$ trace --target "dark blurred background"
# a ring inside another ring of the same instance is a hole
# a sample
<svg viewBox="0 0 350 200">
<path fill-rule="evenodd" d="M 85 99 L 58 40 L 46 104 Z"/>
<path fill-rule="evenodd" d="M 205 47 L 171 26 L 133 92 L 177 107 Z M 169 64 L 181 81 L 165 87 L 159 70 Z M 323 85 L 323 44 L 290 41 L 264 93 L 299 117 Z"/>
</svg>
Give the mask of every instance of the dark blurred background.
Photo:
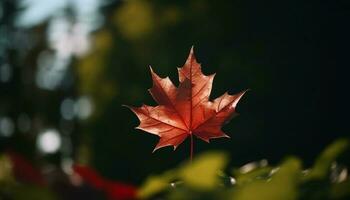
<svg viewBox="0 0 350 200">
<path fill-rule="evenodd" d="M 171 147 L 161 149 L 152 154 L 152 150 L 157 142 L 157 137 L 134 129 L 138 124 L 137 118 L 123 104 L 138 106 L 143 103 L 156 105 L 147 91 L 152 85 L 148 66 L 152 65 L 153 69 L 163 77 L 168 76 L 176 83 L 178 67 L 183 65 L 192 45 L 205 74 L 217 73 L 214 82 L 212 99 L 227 91 L 235 93 L 248 88 L 252 89 L 242 99 L 238 106 L 239 115 L 223 128 L 232 139 L 215 139 L 209 144 L 195 139 L 195 154 L 207 150 L 218 149 L 230 152 L 233 166 L 239 166 L 250 161 L 266 158 L 274 164 L 287 155 L 297 155 L 303 159 L 305 166 L 310 165 L 321 150 L 336 138 L 348 136 L 348 103 L 346 99 L 348 82 L 347 70 L 349 61 L 349 2 L 345 0 L 331 1 L 220 1 L 198 0 L 167 1 L 55 0 L 1 0 L 0 7 L 0 152 L 14 150 L 40 166 L 50 165 L 64 169 L 76 162 L 90 165 L 106 177 L 138 184 L 150 174 L 157 173 L 174 166 L 189 157 L 189 141 L 185 141 L 174 153 Z"/>
</svg>

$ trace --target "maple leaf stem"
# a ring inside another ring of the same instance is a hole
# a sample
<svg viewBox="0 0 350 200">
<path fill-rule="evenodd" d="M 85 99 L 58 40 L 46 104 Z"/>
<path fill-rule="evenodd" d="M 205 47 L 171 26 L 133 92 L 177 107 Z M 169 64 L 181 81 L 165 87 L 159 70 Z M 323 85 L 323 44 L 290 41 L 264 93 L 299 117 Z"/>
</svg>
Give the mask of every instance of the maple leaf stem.
<svg viewBox="0 0 350 200">
<path fill-rule="evenodd" d="M 194 147 L 193 140 L 193 134 L 190 134 L 190 161 L 192 164 L 193 156 L 193 145 Z"/>
<path fill-rule="evenodd" d="M 192 89 L 194 88 L 191 88 L 190 91 L 190 122 L 189 127 L 192 128 L 192 118 L 193 102 L 193 98 Z M 191 130 L 190 139 L 190 161 L 192 164 L 193 156 L 193 134 Z M 193 46 L 191 49 L 190 56 L 191 54 L 190 67 L 190 81 L 192 85 L 192 72 L 193 58 L 192 60 L 193 52 Z"/>
</svg>

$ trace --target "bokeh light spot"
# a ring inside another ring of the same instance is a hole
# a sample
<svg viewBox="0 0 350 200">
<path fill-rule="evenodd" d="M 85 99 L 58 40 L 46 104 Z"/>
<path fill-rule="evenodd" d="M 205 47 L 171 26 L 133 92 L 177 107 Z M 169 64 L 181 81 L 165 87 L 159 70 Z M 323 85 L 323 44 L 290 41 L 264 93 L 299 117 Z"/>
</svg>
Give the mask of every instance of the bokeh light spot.
<svg viewBox="0 0 350 200">
<path fill-rule="evenodd" d="M 89 97 L 83 96 L 78 99 L 75 105 L 75 110 L 76 114 L 79 119 L 86 119 L 92 114 L 93 110 L 93 105 Z"/>
<path fill-rule="evenodd" d="M 4 118 L 0 118 L 0 136 L 8 137 L 12 135 L 14 131 L 15 127 L 13 121 L 8 117 L 2 117 Z"/>
<path fill-rule="evenodd" d="M 60 109 L 62 117 L 67 120 L 72 120 L 74 117 L 74 103 L 75 103 L 73 99 L 67 98 L 66 99 L 65 98 L 61 104 Z"/>
<path fill-rule="evenodd" d="M 58 131 L 54 129 L 47 129 L 40 134 L 37 139 L 37 146 L 40 151 L 44 153 L 54 153 L 59 150 L 59 149 L 61 146 L 61 139 L 60 135 Z"/>
</svg>

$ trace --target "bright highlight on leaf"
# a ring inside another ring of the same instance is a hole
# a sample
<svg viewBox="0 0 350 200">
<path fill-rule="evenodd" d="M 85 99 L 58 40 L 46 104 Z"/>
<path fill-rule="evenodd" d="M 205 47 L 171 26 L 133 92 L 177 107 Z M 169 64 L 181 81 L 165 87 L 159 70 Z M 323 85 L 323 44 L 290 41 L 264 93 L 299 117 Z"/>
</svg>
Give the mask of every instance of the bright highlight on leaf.
<svg viewBox="0 0 350 200">
<path fill-rule="evenodd" d="M 175 86 L 168 77 L 164 78 L 160 78 L 151 68 L 151 74 L 153 82 L 153 86 L 149 91 L 154 99 L 160 105 L 156 106 L 143 105 L 140 107 L 130 107 L 140 120 L 140 124 L 137 128 L 152 134 L 158 135 L 160 139 L 154 150 L 167 146 L 173 146 L 175 150 L 189 135 L 191 138 L 191 156 L 192 152 L 193 135 L 207 142 L 212 138 L 229 137 L 221 129 L 224 123 L 228 121 L 233 117 L 237 115 L 235 109 L 238 102 L 245 92 L 244 91 L 234 95 L 230 95 L 226 93 L 212 101 L 209 100 L 213 81 L 215 74 L 207 76 L 202 73 L 201 69 L 201 65 L 197 62 L 192 47 L 190 53 L 183 67 L 178 69 L 179 81 L 179 87 Z"/>
</svg>

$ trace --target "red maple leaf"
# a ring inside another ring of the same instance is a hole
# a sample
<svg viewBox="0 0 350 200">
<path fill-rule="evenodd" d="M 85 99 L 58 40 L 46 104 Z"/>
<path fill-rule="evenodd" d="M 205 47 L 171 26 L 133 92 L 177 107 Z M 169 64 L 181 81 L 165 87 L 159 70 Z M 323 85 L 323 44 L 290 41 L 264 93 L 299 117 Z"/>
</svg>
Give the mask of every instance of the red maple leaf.
<svg viewBox="0 0 350 200">
<path fill-rule="evenodd" d="M 207 142 L 212 138 L 229 137 L 221 129 L 222 125 L 238 114 L 235 109 L 238 102 L 245 92 L 244 91 L 234 95 L 225 94 L 212 101 L 209 100 L 213 81 L 215 74 L 207 76 L 202 73 L 201 66 L 196 60 L 192 47 L 189 55 L 183 67 L 178 69 L 179 81 L 179 87 L 175 86 L 168 77 L 164 78 L 160 78 L 151 68 L 151 73 L 153 82 L 153 86 L 149 91 L 152 96 L 159 105 L 155 106 L 142 105 L 141 107 L 129 107 L 137 116 L 140 121 L 140 125 L 136 128 L 159 136 L 160 139 L 154 150 L 167 146 L 174 146 L 174 151 L 189 135 L 191 138 L 191 153 L 193 146 L 193 135 Z"/>
</svg>

